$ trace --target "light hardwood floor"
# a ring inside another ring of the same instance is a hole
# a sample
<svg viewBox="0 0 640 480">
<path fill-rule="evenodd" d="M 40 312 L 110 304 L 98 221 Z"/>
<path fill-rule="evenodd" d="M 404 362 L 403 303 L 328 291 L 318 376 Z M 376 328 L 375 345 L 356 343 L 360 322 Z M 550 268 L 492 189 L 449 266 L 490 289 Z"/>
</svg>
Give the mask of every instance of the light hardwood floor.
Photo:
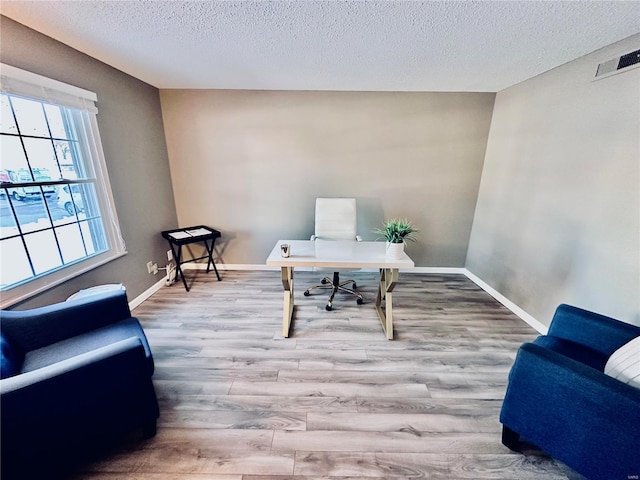
<svg viewBox="0 0 640 480">
<path fill-rule="evenodd" d="M 325 312 L 325 293 L 303 297 L 305 287 L 318 283 L 318 273 L 295 272 L 296 309 L 292 337 L 281 337 L 282 291 L 279 272 L 224 271 L 218 283 L 213 273 L 187 271 L 188 278 L 198 275 L 189 294 L 180 283 L 160 290 L 134 311 L 146 330 L 156 362 L 155 384 L 161 410 L 156 437 L 151 439 L 129 438 L 110 452 L 79 467 L 73 479 L 195 480 L 340 479 L 404 478 L 457 479 L 576 479 L 582 477 L 540 452 L 513 453 L 501 444 L 499 414 L 511 363 L 520 344 L 538 336 L 534 330 L 462 275 L 402 274 L 394 296 L 395 340 L 386 341 L 374 309 L 376 274 L 364 272 L 352 273 L 367 302 L 361 306 L 343 294 L 338 296 L 332 312 Z"/>
</svg>

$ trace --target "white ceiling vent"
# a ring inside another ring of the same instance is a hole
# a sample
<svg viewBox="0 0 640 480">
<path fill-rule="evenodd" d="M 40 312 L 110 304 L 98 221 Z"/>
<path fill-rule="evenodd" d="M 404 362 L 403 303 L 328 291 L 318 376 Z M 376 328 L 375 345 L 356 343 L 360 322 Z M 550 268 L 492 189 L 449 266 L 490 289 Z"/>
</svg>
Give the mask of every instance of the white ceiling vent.
<svg viewBox="0 0 640 480">
<path fill-rule="evenodd" d="M 619 73 L 623 70 L 640 65 L 640 50 L 636 50 L 636 51 L 620 56 L 598 65 L 595 77 L 597 78 L 605 76 L 609 76 L 615 73 Z"/>
</svg>

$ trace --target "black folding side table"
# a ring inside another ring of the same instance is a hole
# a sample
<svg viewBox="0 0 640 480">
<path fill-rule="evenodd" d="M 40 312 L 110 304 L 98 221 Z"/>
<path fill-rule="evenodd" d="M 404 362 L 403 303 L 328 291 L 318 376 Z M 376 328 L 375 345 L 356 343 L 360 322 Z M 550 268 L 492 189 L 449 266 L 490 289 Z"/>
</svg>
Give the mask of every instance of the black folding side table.
<svg viewBox="0 0 640 480">
<path fill-rule="evenodd" d="M 213 259 L 213 255 L 215 240 L 221 236 L 220 232 L 212 228 L 202 225 L 183 228 L 163 231 L 160 233 L 169 243 L 173 256 L 176 261 L 176 280 L 181 277 L 185 288 L 187 292 L 190 290 L 181 267 L 182 264 L 208 258 L 206 273 L 208 274 L 212 265 L 219 282 L 221 279 Z M 198 242 L 203 242 L 206 248 L 207 255 L 200 257 L 187 260 L 182 260 L 182 246 Z"/>
</svg>

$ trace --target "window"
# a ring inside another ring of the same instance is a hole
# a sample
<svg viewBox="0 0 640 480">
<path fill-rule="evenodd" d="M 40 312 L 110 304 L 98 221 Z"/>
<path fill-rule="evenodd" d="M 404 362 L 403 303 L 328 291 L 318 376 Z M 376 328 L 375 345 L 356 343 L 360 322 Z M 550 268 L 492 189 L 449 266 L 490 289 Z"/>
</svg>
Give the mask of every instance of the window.
<svg viewBox="0 0 640 480">
<path fill-rule="evenodd" d="M 1 65 L 0 86 L 0 286 L 3 308 L 123 255 L 126 251 L 120 232 L 111 192 L 96 120 L 96 94 L 6 65 Z"/>
</svg>

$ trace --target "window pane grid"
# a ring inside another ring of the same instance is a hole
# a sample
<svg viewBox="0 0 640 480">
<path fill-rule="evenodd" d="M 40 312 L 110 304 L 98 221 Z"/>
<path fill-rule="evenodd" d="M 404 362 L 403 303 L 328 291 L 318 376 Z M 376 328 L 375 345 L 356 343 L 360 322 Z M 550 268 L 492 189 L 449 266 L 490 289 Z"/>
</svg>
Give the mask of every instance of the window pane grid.
<svg viewBox="0 0 640 480">
<path fill-rule="evenodd" d="M 52 229 L 53 228 L 64 227 L 69 225 L 73 225 L 81 223 L 83 221 L 92 221 L 101 220 L 101 216 L 96 216 L 92 217 L 83 217 L 82 220 L 76 221 L 78 220 L 69 221 L 61 223 L 59 222 L 54 223 L 54 227 L 49 227 L 38 229 L 29 230 L 28 232 L 21 232 L 13 234 L 2 235 L 1 240 L 5 240 L 14 238 L 18 238 L 24 235 L 30 233 L 34 233 Z"/>
<path fill-rule="evenodd" d="M 60 178 L 65 178 L 64 172 L 65 168 L 74 169 L 74 164 L 73 160 L 69 163 L 64 161 L 69 157 L 77 156 L 78 148 L 78 140 L 59 137 L 44 137 L 32 135 L 23 135 L 1 132 L 0 136 L 6 139 L 13 138 L 20 140 L 21 145 L 28 163 L 32 182 L 37 180 L 30 165 L 28 152 L 24 142 L 26 140 L 43 140 L 50 141 L 55 160 L 55 165 Z M 60 158 L 61 154 L 63 158 Z"/>
<path fill-rule="evenodd" d="M 0 284 L 2 291 L 107 250 L 102 218 L 96 196 L 96 178 L 83 178 L 87 169 L 82 159 L 75 123 L 80 118 L 71 109 L 8 94 L 2 93 L 3 115 L 10 114 L 11 118 L 2 120 L 0 170 L 0 221 L 0 247 L 15 253 L 16 262 L 11 257 L 3 258 Z"/>
<path fill-rule="evenodd" d="M 14 106 L 14 102 L 11 96 L 8 96 L 8 100 L 15 124 L 17 132 L 17 135 L 21 144 L 25 159 L 27 168 L 32 181 L 36 181 L 35 176 L 31 167 L 25 144 L 25 135 L 22 135 L 21 128 L 21 122 L 18 121 L 16 110 Z M 21 180 L 28 180 L 27 176 L 21 172 L 18 178 Z M 14 180 L 14 178 L 11 179 Z"/>
<path fill-rule="evenodd" d="M 44 139 L 48 140 L 50 139 L 54 141 L 77 142 L 77 140 L 72 139 L 63 137 L 47 136 L 32 135 L 26 134 L 22 135 L 18 133 L 0 132 L 3 136 L 14 137 L 30 138 L 39 139 Z"/>
</svg>

